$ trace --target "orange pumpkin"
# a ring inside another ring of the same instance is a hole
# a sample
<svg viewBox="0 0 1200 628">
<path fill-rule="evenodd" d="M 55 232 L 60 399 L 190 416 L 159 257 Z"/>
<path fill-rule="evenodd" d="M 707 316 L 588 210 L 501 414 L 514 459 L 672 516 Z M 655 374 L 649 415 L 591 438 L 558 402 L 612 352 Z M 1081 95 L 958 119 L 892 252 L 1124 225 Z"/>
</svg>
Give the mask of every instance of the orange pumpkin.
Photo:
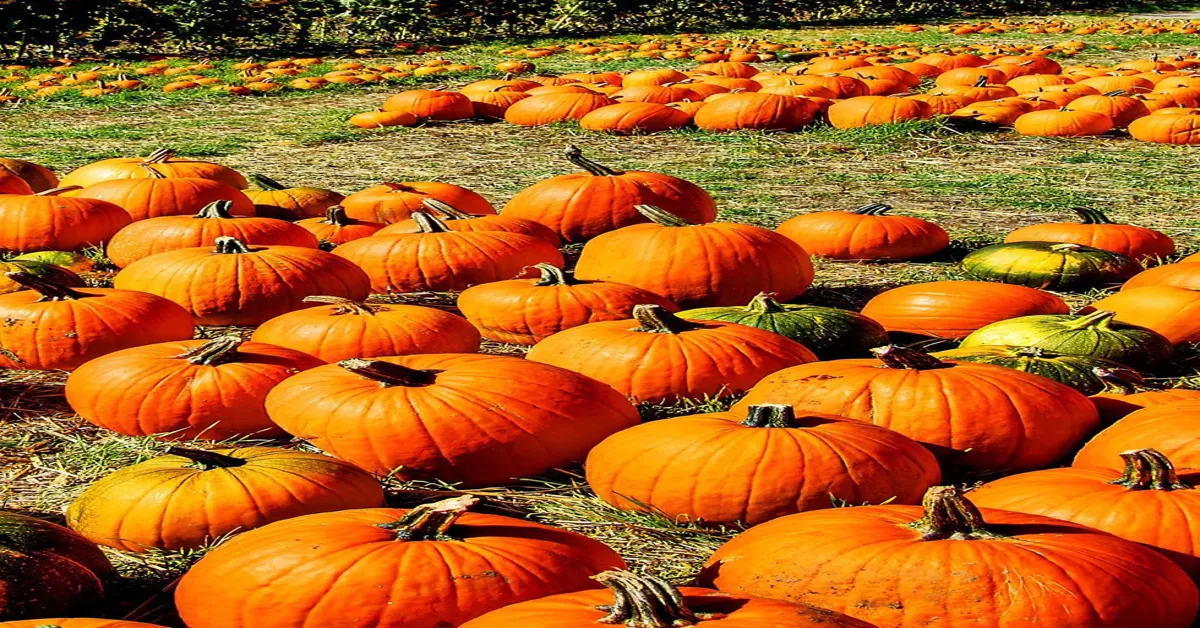
<svg viewBox="0 0 1200 628">
<path fill-rule="evenodd" d="M 599 108 L 615 104 L 617 101 L 601 94 L 593 93 L 552 93 L 532 96 L 515 103 L 505 111 L 505 121 L 521 126 L 540 126 L 570 120 L 579 120 L 589 113 Z"/>
<path fill-rule="evenodd" d="M 881 293 L 869 301 L 863 310 L 863 314 L 879 322 L 890 332 L 900 332 L 953 339 L 963 339 L 972 332 L 991 323 L 1016 317 L 1039 314 L 1066 314 L 1070 309 L 1061 299 L 1047 292 L 1021 286 L 979 281 L 941 281 L 903 286 Z"/>
<path fill-rule="evenodd" d="M 397 183 L 388 182 L 363 189 L 346 197 L 341 204 L 347 216 L 352 219 L 370 222 L 389 224 L 410 218 L 413 212 L 424 211 L 424 200 L 434 199 L 473 215 L 496 214 L 495 210 L 489 202 L 477 193 L 459 186 L 436 182 L 405 182 Z"/>
<path fill-rule="evenodd" d="M 473 103 L 464 94 L 440 90 L 427 90 L 419 89 L 405 91 L 387 98 L 382 108 L 384 112 L 403 112 L 412 114 L 419 120 L 432 120 L 449 121 L 467 119 L 474 115 Z"/>
<path fill-rule="evenodd" d="M 934 255 L 949 247 L 949 236 L 942 228 L 931 222 L 914 217 L 885 215 L 892 206 L 876 203 L 853 210 L 841 212 L 817 212 L 791 218 L 780 225 L 775 231 L 799 244 L 806 252 L 820 257 L 843 260 L 906 260 Z"/>
<path fill-rule="evenodd" d="M 348 121 L 351 125 L 361 128 L 381 128 L 397 126 L 410 127 L 420 123 L 420 119 L 408 111 L 388 111 L 379 110 L 358 113 L 350 117 Z"/>
<path fill-rule="evenodd" d="M 201 161 L 175 158 L 175 151 L 168 149 L 159 149 L 145 158 L 118 158 L 108 159 L 86 165 L 69 173 L 61 179 L 60 186 L 64 187 L 77 186 L 85 188 L 101 182 L 115 179 L 152 178 L 154 172 L 170 178 L 199 178 L 215 180 L 240 190 L 248 187 L 247 181 L 234 170 L 214 163 Z"/>
<path fill-rule="evenodd" d="M 1115 312 L 1114 321 L 1145 327 L 1165 336 L 1171 343 L 1200 342 L 1200 291 L 1166 285 L 1150 285 L 1116 293 L 1093 303 L 1089 307 L 1094 309 Z"/>
<path fill-rule="evenodd" d="M 324 216 L 328 208 L 339 204 L 344 198 L 341 194 L 327 189 L 308 187 L 288 187 L 264 175 L 252 174 L 248 178 L 259 189 L 246 191 L 245 195 L 258 207 L 260 212 L 269 216 L 289 220 L 297 220 Z"/>
<path fill-rule="evenodd" d="M 1170 286 L 1195 290 L 1200 290 L 1200 264 L 1186 258 L 1179 263 L 1165 264 L 1145 270 L 1133 276 L 1121 286 L 1121 291 L 1150 286 Z"/>
<path fill-rule="evenodd" d="M 325 218 L 310 218 L 298 221 L 294 224 L 309 231 L 319 242 L 318 246 L 324 250 L 329 250 L 344 243 L 373 235 L 386 225 L 380 223 L 353 219 L 347 216 L 345 209 L 338 204 L 327 209 Z"/>
<path fill-rule="evenodd" d="M 0 194 L 0 235 L 0 251 L 29 252 L 50 250 L 67 251 L 79 249 L 91 245 L 99 245 L 109 240 L 120 230 L 131 222 L 129 215 L 117 205 L 100 200 L 61 196 L 68 188 L 55 188 L 35 194 Z"/>
<path fill-rule="evenodd" d="M 505 215 L 488 214 L 482 215 L 472 215 L 435 199 L 428 198 L 423 201 L 423 213 L 436 212 L 443 223 L 451 232 L 497 232 L 521 234 L 545 240 L 558 247 L 560 241 L 556 233 L 546 226 L 534 221 Z M 421 227 L 415 219 L 410 218 L 389 225 L 378 231 L 376 235 L 382 236 L 421 233 Z"/>
<path fill-rule="evenodd" d="M 656 133 L 684 127 L 691 122 L 692 116 L 678 109 L 651 102 L 622 102 L 593 110 L 580 119 L 580 127 L 586 130 L 624 135 Z"/>
<path fill-rule="evenodd" d="M 218 201 L 227 201 L 231 203 L 229 213 L 239 216 L 255 216 L 256 210 L 254 202 L 241 191 L 222 182 L 210 179 L 188 178 L 169 178 L 151 169 L 152 174 L 149 178 L 117 179 L 99 182 L 86 188 L 67 191 L 63 195 L 74 198 L 87 198 L 109 202 L 124 209 L 134 222 L 164 216 L 194 215 L 206 206 Z"/>
<path fill-rule="evenodd" d="M 1200 145 L 1200 113 L 1179 113 L 1175 114 L 1150 115 L 1136 120 L 1129 125 L 1129 132 L 1134 138 L 1146 142 L 1182 145 Z"/>
<path fill-rule="evenodd" d="M 820 108 L 814 102 L 804 98 L 752 92 L 732 94 L 708 104 L 696 113 L 695 122 L 699 128 L 712 132 L 724 132 L 740 130 L 794 131 L 813 122 Z"/>
<path fill-rule="evenodd" d="M 1112 120 L 1113 128 L 1120 129 L 1125 128 L 1131 123 L 1139 118 L 1149 115 L 1150 111 L 1141 100 L 1126 95 L 1120 91 L 1099 95 L 1079 97 L 1068 104 L 1066 109 L 1076 111 L 1090 111 L 1108 116 Z"/>
<path fill-rule="evenodd" d="M 160 625 L 133 621 L 104 619 L 82 618 L 48 618 L 42 619 L 19 620 L 0 622 L 0 628 L 166 628 Z"/>
<path fill-rule="evenodd" d="M 1014 127 L 1018 134 L 1028 136 L 1053 137 L 1076 137 L 1102 135 L 1114 129 L 1113 120 L 1104 114 L 1082 110 L 1071 110 L 1064 108 L 1056 110 L 1043 110 L 1026 113 L 1015 121 Z"/>
<path fill-rule="evenodd" d="M 1153 229 L 1126 224 L 1114 223 L 1101 211 L 1089 208 L 1072 208 L 1081 219 L 1081 223 L 1053 223 L 1034 225 L 1015 230 L 1005 238 L 1005 242 L 1021 242 L 1030 241 L 1074 243 L 1118 253 L 1141 261 L 1157 258 L 1165 258 L 1175 253 L 1174 241 L 1168 236 Z"/>
<path fill-rule="evenodd" d="M 0 511 L 0 530 L 4 531 L 4 551 L 0 558 L 3 569 L 0 573 L 0 589 L 4 592 L 0 600 L 0 618 L 38 617 L 54 613 L 68 613 L 98 606 L 108 584 L 116 575 L 112 565 L 99 547 L 67 528 L 43 520 L 9 511 Z M 46 626 L 41 619 L 28 622 L 15 622 L 21 625 Z"/>
<path fill-rule="evenodd" d="M 876 95 L 850 98 L 836 102 L 827 112 L 830 123 L 836 128 L 842 129 L 884 124 L 893 124 L 906 121 L 928 118 L 932 113 L 929 105 L 919 100 L 889 96 L 880 96 Z"/>
<path fill-rule="evenodd" d="M 473 92 L 468 95 L 472 103 L 474 118 L 502 120 L 509 107 L 523 99 L 531 97 L 531 94 L 501 86 L 485 91 Z"/>
<path fill-rule="evenodd" d="M 1147 405 L 1130 413 L 1099 433 L 1084 445 L 1072 462 L 1072 467 L 1122 469 L 1118 455 L 1124 451 L 1151 448 L 1160 452 L 1182 468 L 1200 468 L 1200 440 L 1197 436 L 1197 423 L 1200 416 L 1200 399 L 1192 398 L 1195 391 L 1179 390 L 1155 391 L 1169 393 L 1154 398 L 1144 397 L 1135 401 Z"/>
</svg>

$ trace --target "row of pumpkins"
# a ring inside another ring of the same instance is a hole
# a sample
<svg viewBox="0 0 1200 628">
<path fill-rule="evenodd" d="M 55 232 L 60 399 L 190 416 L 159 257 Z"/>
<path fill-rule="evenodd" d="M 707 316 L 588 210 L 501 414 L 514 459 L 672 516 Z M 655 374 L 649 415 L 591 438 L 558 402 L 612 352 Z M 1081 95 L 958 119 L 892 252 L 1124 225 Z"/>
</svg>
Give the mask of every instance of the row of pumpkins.
<svg viewBox="0 0 1200 628">
<path fill-rule="evenodd" d="M 362 128 L 413 126 L 427 121 L 498 120 L 525 127 L 575 121 L 584 130 L 617 134 L 654 133 L 694 126 L 705 131 L 796 131 L 822 119 L 840 130 L 945 116 L 949 122 L 972 129 L 1014 128 L 1021 136 L 1097 136 L 1122 129 L 1141 141 L 1176 144 L 1200 144 L 1200 56 L 1180 57 L 1172 61 L 1149 59 L 1124 62 L 1111 67 L 1063 66 L 1043 55 L 989 56 L 934 53 L 898 64 L 860 56 L 825 57 L 777 71 L 761 71 L 749 63 L 730 61 L 707 63 L 685 72 L 667 68 L 637 70 L 626 73 L 606 71 L 480 80 L 453 91 L 438 89 L 413 89 L 389 97 L 380 110 L 356 114 L 348 122 Z M 508 61 L 497 67 L 508 72 L 533 71 L 532 63 Z M 934 86 L 926 93 L 910 93 L 930 80 Z"/>
<path fill-rule="evenodd" d="M 167 454 L 113 473 L 90 486 L 67 510 L 68 529 L 15 513 L 0 513 L 6 548 L 0 556 L 0 619 L 39 618 L 96 604 L 113 569 L 96 544 L 131 552 L 188 549 L 240 532 L 192 566 L 174 593 L 180 616 L 190 628 L 349 626 L 394 628 L 623 625 L 642 628 L 739 621 L 749 626 L 917 626 L 940 625 L 1188 626 L 1197 612 L 1197 554 L 1189 529 L 1197 513 L 1194 430 L 1200 391 L 1149 388 L 1138 372 L 1160 369 L 1177 343 L 1200 340 L 1200 257 L 1141 269 L 1175 252 L 1169 236 L 1083 211 L 1085 222 L 1037 225 L 1009 234 L 1011 242 L 975 251 L 972 273 L 994 281 L 948 281 L 905 286 L 880 294 L 861 312 L 786 304 L 813 281 L 810 253 L 834 259 L 916 260 L 946 249 L 946 231 L 920 218 L 887 215 L 885 206 L 799 215 L 775 230 L 713 221 L 716 205 L 702 189 L 666 174 L 605 168 L 571 147 L 566 156 L 583 171 L 547 179 L 519 193 L 499 215 L 484 198 L 459 186 L 422 182 L 380 185 L 343 198 L 325 189 L 280 187 L 258 177 L 259 191 L 232 169 L 159 151 L 147 159 L 105 160 L 68 173 L 62 180 L 28 162 L 3 161 L 2 248 L 66 260 L 70 249 L 103 242 L 121 269 L 112 288 L 85 288 L 68 269 L 17 259 L 6 277 L 25 289 L 0 296 L 0 368 L 67 369 L 66 400 L 82 418 L 115 432 L 170 440 L 297 436 L 330 455 L 263 446 L 204 451 L 176 443 Z M 454 482 L 464 489 L 503 484 L 585 460 L 590 487 L 613 507 L 717 524 L 753 526 L 714 553 L 693 589 L 627 573 L 621 556 L 594 540 L 550 526 L 470 510 L 478 500 L 467 495 L 406 510 L 385 508 L 377 476 Z M 730 411 L 641 423 L 635 403 L 743 394 Z M 463 318 L 442 309 L 363 301 L 370 292 L 456 291 Z M 1124 282 L 1124 290 L 1073 316 L 1059 297 L 1031 286 L 1073 290 Z M 888 333 L 963 340 L 961 348 L 933 355 L 888 344 Z M 968 495 L 943 483 L 943 470 L 1011 474 Z M 257 325 L 252 335 L 190 340 L 196 323 Z M 5 622 L 1 626 L 147 626 L 133 622 L 54 618 Z M 526 358 L 477 354 L 483 338 L 532 346 Z M 585 242 L 575 273 L 565 273 L 559 244 Z M 1049 469 L 1089 439 L 1070 468 Z"/>
</svg>

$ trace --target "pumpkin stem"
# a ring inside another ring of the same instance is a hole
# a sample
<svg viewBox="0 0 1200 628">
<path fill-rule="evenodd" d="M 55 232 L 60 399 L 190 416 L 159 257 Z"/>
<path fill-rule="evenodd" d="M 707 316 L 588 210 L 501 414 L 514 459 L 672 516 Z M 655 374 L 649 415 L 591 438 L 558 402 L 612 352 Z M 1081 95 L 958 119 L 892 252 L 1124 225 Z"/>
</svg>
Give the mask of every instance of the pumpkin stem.
<svg viewBox="0 0 1200 628">
<path fill-rule="evenodd" d="M 554 286 L 573 285 L 578 283 L 573 276 L 568 275 L 563 269 L 548 263 L 539 263 L 532 266 L 541 272 L 541 278 L 533 284 L 536 286 Z"/>
<path fill-rule="evenodd" d="M 339 366 L 360 376 L 377 381 L 384 387 L 396 386 L 417 387 L 428 385 L 436 382 L 436 376 L 442 371 L 432 370 L 419 370 L 379 360 L 373 360 L 354 358 L 338 362 Z"/>
<path fill-rule="evenodd" d="M 384 308 L 374 305 L 341 297 L 333 296 L 314 295 L 305 297 L 301 301 L 305 303 L 315 303 L 337 305 L 331 314 L 336 315 L 353 314 L 360 315 L 372 315 L 376 312 L 385 310 Z"/>
<path fill-rule="evenodd" d="M 280 191 L 288 188 L 273 179 L 264 175 L 251 173 L 246 177 L 261 190 L 270 191 Z"/>
<path fill-rule="evenodd" d="M 702 325 L 681 318 L 669 312 L 659 305 L 653 304 L 640 304 L 633 308 L 633 317 L 640 325 L 633 331 L 676 334 L 698 328 Z"/>
<path fill-rule="evenodd" d="M 431 198 L 424 198 L 422 202 L 423 207 L 442 214 L 446 220 L 467 219 L 478 217 L 458 209 L 442 201 Z"/>
<path fill-rule="evenodd" d="M 418 192 L 415 188 L 401 183 L 389 182 L 384 182 L 379 185 L 381 185 L 389 188 L 391 192 Z"/>
<path fill-rule="evenodd" d="M 1141 374 L 1131 369 L 1113 369 L 1102 367 L 1093 367 L 1092 372 L 1105 386 L 1105 393 L 1132 394 L 1142 391 L 1156 390 L 1156 388 L 1149 386 Z"/>
<path fill-rule="evenodd" d="M 226 200 L 218 200 L 210 203 L 202 208 L 194 217 L 204 219 L 231 219 L 234 217 L 230 212 L 233 205 L 232 201 Z"/>
<path fill-rule="evenodd" d="M 747 306 L 746 311 L 758 314 L 776 313 L 785 312 L 786 308 L 772 297 L 772 293 L 761 292 L 753 298 Z"/>
<path fill-rule="evenodd" d="M 1031 357 L 1036 358 L 1051 357 L 1053 356 L 1047 354 L 1045 350 L 1039 347 L 1018 347 L 1015 351 L 1015 355 L 1022 357 Z"/>
<path fill-rule="evenodd" d="M 571 163 L 595 176 L 618 176 L 625 173 L 622 171 L 616 170 L 600 164 L 584 157 L 580 149 L 574 145 L 569 145 L 565 151 L 565 156 Z"/>
<path fill-rule="evenodd" d="M 451 230 L 446 224 L 429 213 L 423 212 L 413 212 L 411 218 L 416 224 L 418 228 L 418 233 L 439 233 L 450 232 Z"/>
<path fill-rule="evenodd" d="M 1126 91 L 1122 89 L 1118 89 L 1103 94 L 1103 96 L 1110 97 L 1116 97 L 1126 95 Z"/>
<path fill-rule="evenodd" d="M 1114 224 L 1104 213 L 1097 209 L 1080 207 L 1070 209 L 1080 217 L 1082 224 Z"/>
<path fill-rule="evenodd" d="M 1055 244 L 1048 248 L 1052 251 L 1058 252 L 1063 251 L 1072 251 L 1079 250 L 1083 246 L 1075 243 L 1058 243 L 1060 244 Z"/>
<path fill-rule="evenodd" d="M 653 222 L 662 226 L 671 227 L 678 227 L 693 226 L 693 223 L 653 205 L 635 205 L 636 211 Z"/>
<path fill-rule="evenodd" d="M 886 367 L 894 369 L 927 370 L 949 367 L 953 365 L 918 350 L 896 345 L 888 345 L 888 346 L 871 349 L 871 351 Z"/>
<path fill-rule="evenodd" d="M 156 179 L 167 179 L 166 175 L 158 171 L 154 168 L 152 164 L 145 162 L 138 164 L 140 166 L 147 172 L 148 176 L 147 178 Z"/>
<path fill-rule="evenodd" d="M 907 525 L 920 532 L 925 541 L 946 540 L 971 540 L 997 538 L 1000 536 L 986 529 L 982 515 L 974 504 L 965 498 L 961 489 L 953 486 L 937 486 L 929 488 L 923 498 L 924 517 Z"/>
<path fill-rule="evenodd" d="M 456 520 L 479 502 L 479 498 L 469 495 L 416 506 L 399 519 L 391 523 L 379 524 L 381 528 L 395 531 L 397 540 L 408 541 L 440 541 L 457 540 L 448 533 Z"/>
<path fill-rule="evenodd" d="M 883 215 L 892 209 L 892 206 L 886 204 L 874 203 L 852 210 L 848 210 L 848 213 L 852 213 L 862 215 Z"/>
<path fill-rule="evenodd" d="M 205 471 L 223 468 L 231 468 L 245 465 L 247 460 L 210 451 L 178 447 L 172 447 L 167 450 L 166 454 L 182 457 L 192 461 L 193 466 Z"/>
<path fill-rule="evenodd" d="M 160 149 L 153 152 L 143 160 L 144 163 L 149 164 L 153 164 L 164 163 L 170 160 L 175 154 L 174 150 L 170 149 Z"/>
<path fill-rule="evenodd" d="M 748 407 L 747 418 L 742 422 L 743 426 L 758 428 L 786 428 L 795 427 L 796 419 L 794 410 L 791 405 L 779 404 L 759 404 Z"/>
<path fill-rule="evenodd" d="M 329 224 L 341 227 L 348 226 L 353 222 L 348 216 L 345 209 L 340 205 L 336 205 L 329 207 L 326 211 L 325 217 L 321 222 L 324 224 Z"/>
<path fill-rule="evenodd" d="M 1098 311 L 1076 319 L 1067 326 L 1072 329 L 1081 329 L 1089 327 L 1108 327 L 1116 313 L 1111 311 L 1097 310 Z"/>
<path fill-rule="evenodd" d="M 1119 454 L 1125 463 L 1125 469 L 1121 477 L 1108 483 L 1126 487 L 1131 490 L 1160 490 L 1167 491 L 1193 488 L 1191 485 L 1179 479 L 1172 463 L 1165 455 L 1152 448 L 1126 451 Z"/>
<path fill-rule="evenodd" d="M 15 271 L 4 273 L 7 278 L 41 295 L 37 302 L 75 300 L 99 295 L 91 295 L 77 291 L 58 280 L 45 276 L 40 276 L 25 272 Z"/>
<path fill-rule="evenodd" d="M 610 570 L 596 575 L 591 578 L 613 591 L 613 604 L 596 607 L 600 611 L 608 613 L 605 617 L 598 619 L 596 623 L 610 625 L 622 625 L 632 628 L 670 628 L 693 625 L 697 622 L 725 618 L 724 614 L 712 613 L 695 613 L 688 607 L 682 594 L 667 581 L 657 577 L 645 575 L 641 576 L 622 570 Z"/>
<path fill-rule="evenodd" d="M 39 196 L 46 197 L 53 196 L 57 196 L 63 193 L 81 188 L 81 186 L 64 186 L 62 187 L 57 187 L 39 192 L 34 195 Z"/>
<path fill-rule="evenodd" d="M 214 253 L 221 254 L 247 254 L 251 252 L 250 248 L 243 242 L 235 237 L 227 236 L 220 236 L 214 239 Z"/>
<path fill-rule="evenodd" d="M 972 86 L 977 87 L 985 87 L 987 84 L 987 79 L 986 75 L 980 75 Z"/>
<path fill-rule="evenodd" d="M 236 357 L 238 348 L 243 344 L 244 340 L 239 335 L 227 335 L 210 340 L 199 346 L 179 355 L 171 356 L 175 359 L 185 359 L 193 365 L 213 366 L 231 361 Z"/>
</svg>

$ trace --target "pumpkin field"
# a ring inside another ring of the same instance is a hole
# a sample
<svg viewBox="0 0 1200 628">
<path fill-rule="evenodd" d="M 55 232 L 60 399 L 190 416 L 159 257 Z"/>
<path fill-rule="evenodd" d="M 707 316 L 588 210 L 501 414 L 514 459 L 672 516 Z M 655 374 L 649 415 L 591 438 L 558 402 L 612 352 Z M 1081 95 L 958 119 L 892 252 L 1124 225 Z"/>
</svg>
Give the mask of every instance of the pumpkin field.
<svg viewBox="0 0 1200 628">
<path fill-rule="evenodd" d="M 1159 16 L 1078 15 L 692 33 L 462 38 L 288 51 L 33 53 L 0 62 L 0 628 L 462 628 L 628 626 L 960 628 L 1196 626 L 1200 599 L 1200 13 Z"/>
</svg>

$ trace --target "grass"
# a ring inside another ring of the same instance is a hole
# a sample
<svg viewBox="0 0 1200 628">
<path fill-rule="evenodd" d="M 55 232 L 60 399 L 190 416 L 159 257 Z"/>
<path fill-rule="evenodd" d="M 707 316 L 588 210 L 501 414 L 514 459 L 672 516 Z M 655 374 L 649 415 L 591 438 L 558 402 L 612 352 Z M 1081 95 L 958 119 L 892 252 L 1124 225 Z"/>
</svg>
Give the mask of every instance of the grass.
<svg viewBox="0 0 1200 628">
<path fill-rule="evenodd" d="M 0 155 L 36 160 L 62 172 L 91 161 L 171 147 L 186 155 L 215 158 L 244 172 L 262 172 L 287 183 L 323 186 L 349 192 L 383 180 L 441 180 L 477 189 L 500 207 L 521 188 L 573 169 L 559 157 L 565 144 L 576 143 L 590 156 L 613 167 L 659 171 L 686 178 L 711 191 L 721 208 L 721 218 L 772 227 L 796 214 L 886 201 L 900 213 L 929 218 L 948 228 L 954 241 L 951 253 L 931 262 L 886 264 L 817 262 L 817 283 L 803 301 L 856 309 L 877 292 L 908 283 L 964 278 L 956 262 L 966 252 L 1001 240 L 1006 232 L 1029 223 L 1072 219 L 1069 208 L 1086 204 L 1105 210 L 1112 218 L 1158 228 L 1175 238 L 1182 252 L 1200 251 L 1200 149 L 1142 144 L 1120 137 L 1055 140 L 1019 137 L 1009 133 L 962 133 L 933 121 L 854 130 L 817 126 L 795 134 L 709 134 L 692 130 L 645 137 L 618 138 L 584 133 L 569 125 L 528 129 L 499 124 L 444 124 L 379 132 L 354 129 L 344 123 L 351 114 L 378 106 L 395 85 L 234 98 L 201 93 L 169 95 L 149 90 L 114 99 L 87 100 L 67 95 L 0 111 Z M 63 374 L 0 372 L 0 506 L 59 521 L 64 506 L 96 478 L 163 452 L 166 446 L 150 439 L 114 436 L 74 417 L 62 395 Z M 708 529 L 648 514 L 622 513 L 594 498 L 575 469 L 567 469 L 515 485 L 479 490 L 490 510 L 556 524 L 593 536 L 615 547 L 635 567 L 685 582 L 707 555 L 737 530 Z M 96 614 L 178 625 L 171 611 L 170 585 L 200 553 L 161 552 L 145 555 L 110 552 L 124 577 Z M 881 26 L 727 33 L 783 41 L 847 40 L 858 37 L 877 43 L 1010 43 L 1060 41 L 1076 36 L 1039 37 L 1024 35 L 951 37 L 941 33 L 899 34 Z M 1083 36 L 1090 44 L 1117 43 L 1121 51 L 1086 50 L 1079 61 L 1106 62 L 1160 52 L 1171 54 L 1196 47 L 1197 39 L 1177 36 L 1125 37 Z M 450 486 L 393 483 L 388 487 L 393 505 L 404 506 L 456 492 Z M 495 41 L 448 51 L 447 58 L 491 67 L 511 41 Z M 723 409 L 724 402 L 642 408 L 646 419 Z M 595 69 L 595 65 L 563 54 L 537 61 L 548 72 Z M 453 295 L 410 295 L 377 298 L 452 308 Z M 1200 381 L 1197 358 L 1185 351 L 1170 375 Z M 661 61 L 635 60 L 601 64 L 614 70 L 665 64 Z M 486 343 L 485 352 L 521 355 L 520 347 Z M 1064 295 L 1076 307 L 1103 295 Z M 209 338 L 230 330 L 207 327 L 201 334 Z M 457 84 L 485 75 L 480 73 L 454 78 Z"/>
</svg>

